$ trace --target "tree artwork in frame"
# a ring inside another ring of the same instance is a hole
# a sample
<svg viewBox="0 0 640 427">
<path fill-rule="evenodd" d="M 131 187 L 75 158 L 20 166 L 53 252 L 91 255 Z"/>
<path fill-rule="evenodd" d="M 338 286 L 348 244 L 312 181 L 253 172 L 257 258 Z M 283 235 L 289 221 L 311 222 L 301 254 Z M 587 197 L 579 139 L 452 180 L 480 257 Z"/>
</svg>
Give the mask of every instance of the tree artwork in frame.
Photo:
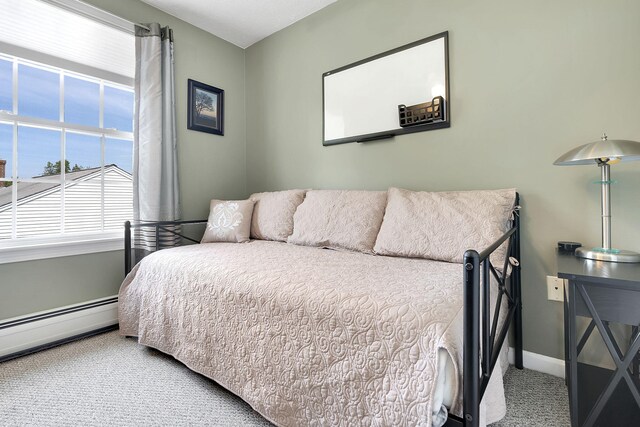
<svg viewBox="0 0 640 427">
<path fill-rule="evenodd" d="M 220 135 L 224 135 L 223 122 L 223 102 L 224 90 L 189 79 L 188 80 L 188 129 Z"/>
</svg>

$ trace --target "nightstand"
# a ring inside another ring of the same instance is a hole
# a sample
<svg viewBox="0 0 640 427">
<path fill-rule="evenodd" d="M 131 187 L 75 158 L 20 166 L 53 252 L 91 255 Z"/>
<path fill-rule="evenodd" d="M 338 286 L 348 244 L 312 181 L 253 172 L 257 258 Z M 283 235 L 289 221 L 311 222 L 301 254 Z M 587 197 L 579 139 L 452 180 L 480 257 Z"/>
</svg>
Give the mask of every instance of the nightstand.
<svg viewBox="0 0 640 427">
<path fill-rule="evenodd" d="M 564 316 L 565 328 L 565 366 L 572 426 L 603 426 L 640 426 L 640 302 L 640 264 L 628 264 L 589 260 L 557 253 L 558 277 L 569 280 L 565 290 Z"/>
</svg>

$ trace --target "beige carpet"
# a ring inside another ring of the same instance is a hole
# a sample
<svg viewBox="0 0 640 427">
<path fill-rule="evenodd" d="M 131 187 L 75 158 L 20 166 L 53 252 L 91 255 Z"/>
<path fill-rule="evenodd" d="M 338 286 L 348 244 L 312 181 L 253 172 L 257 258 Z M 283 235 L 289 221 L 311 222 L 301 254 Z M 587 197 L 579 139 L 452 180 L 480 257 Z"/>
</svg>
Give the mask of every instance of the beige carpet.
<svg viewBox="0 0 640 427">
<path fill-rule="evenodd" d="M 269 426 L 270 424 L 240 399 L 208 379 L 192 372 L 171 357 L 139 345 L 134 340 L 120 337 L 117 332 L 111 332 L 0 364 L 0 426 L 132 426 L 136 425 L 191 426 Z M 531 371 L 510 369 L 505 378 L 508 400 L 508 416 L 494 427 L 531 426 L 568 426 L 568 408 L 564 380 Z"/>
</svg>

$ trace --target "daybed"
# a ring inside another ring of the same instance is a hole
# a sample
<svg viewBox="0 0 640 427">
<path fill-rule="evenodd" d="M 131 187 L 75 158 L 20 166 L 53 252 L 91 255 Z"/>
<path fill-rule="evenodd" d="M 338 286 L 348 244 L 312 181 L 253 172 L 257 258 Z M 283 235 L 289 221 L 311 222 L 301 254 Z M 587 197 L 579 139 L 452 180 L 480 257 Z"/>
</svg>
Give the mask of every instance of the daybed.
<svg viewBox="0 0 640 427">
<path fill-rule="evenodd" d="M 502 346 L 511 320 L 515 320 L 516 366 L 521 367 L 520 281 L 517 200 L 515 190 L 436 193 L 416 192 L 392 188 L 388 192 L 301 190 L 255 194 L 247 201 L 212 201 L 203 243 L 162 250 L 147 256 L 130 271 L 121 288 L 119 298 L 120 334 L 137 337 L 140 343 L 171 355 L 193 370 L 212 379 L 239 396 L 277 426 L 324 425 L 454 425 L 477 426 L 500 419 L 505 411 L 502 377 L 506 349 Z M 141 228 L 141 224 L 126 224 L 126 270 L 131 264 L 131 228 Z M 176 225 L 176 221 L 145 224 L 156 229 L 156 238 Z"/>
</svg>

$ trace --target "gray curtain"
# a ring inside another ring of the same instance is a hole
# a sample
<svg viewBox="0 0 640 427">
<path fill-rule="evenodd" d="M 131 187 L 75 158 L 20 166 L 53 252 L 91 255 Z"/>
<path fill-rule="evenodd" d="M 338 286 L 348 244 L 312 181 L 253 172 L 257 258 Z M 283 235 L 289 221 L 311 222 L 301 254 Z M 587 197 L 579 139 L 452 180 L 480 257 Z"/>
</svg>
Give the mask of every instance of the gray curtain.
<svg viewBox="0 0 640 427">
<path fill-rule="evenodd" d="M 134 221 L 137 223 L 179 220 L 180 216 L 176 144 L 173 44 L 172 30 L 168 27 L 161 27 L 158 23 L 146 24 L 149 30 L 136 26 L 135 115 L 133 172 L 134 204 Z M 178 245 L 180 239 L 169 231 L 161 230 L 158 240 L 154 228 L 134 228 L 134 248 L 143 252 L 165 247 Z M 180 231 L 171 227 L 167 227 L 171 230 Z"/>
</svg>

